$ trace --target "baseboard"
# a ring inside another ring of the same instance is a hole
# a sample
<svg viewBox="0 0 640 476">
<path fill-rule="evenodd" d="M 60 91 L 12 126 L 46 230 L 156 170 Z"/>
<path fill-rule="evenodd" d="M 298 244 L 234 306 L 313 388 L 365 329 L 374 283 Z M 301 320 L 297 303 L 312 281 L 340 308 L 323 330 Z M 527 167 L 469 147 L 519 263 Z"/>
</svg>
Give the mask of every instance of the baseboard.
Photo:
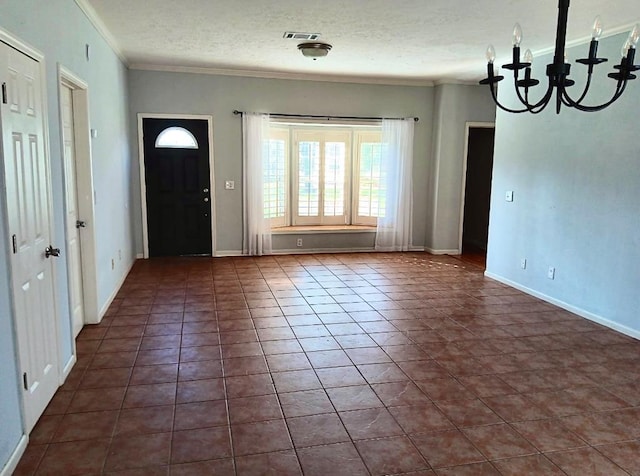
<svg viewBox="0 0 640 476">
<path fill-rule="evenodd" d="M 640 331 L 620 324 L 616 322 L 585 310 L 527 287 L 509 279 L 493 273 L 485 271 L 484 275 L 489 278 L 493 279 L 528 294 L 573 313 L 577 315 L 626 335 L 640 340 Z"/>
<path fill-rule="evenodd" d="M 0 471 L 0 476 L 11 476 L 15 470 L 28 445 L 28 436 L 23 434 L 18 444 L 15 449 L 12 453 L 7 462 L 4 466 Z"/>
<path fill-rule="evenodd" d="M 243 254 L 241 250 L 216 250 L 213 256 L 214 258 L 217 257 L 234 257 L 243 256 Z"/>
<path fill-rule="evenodd" d="M 435 249 L 427 247 L 424 247 L 424 251 L 434 255 L 460 255 L 461 253 L 459 249 Z"/>
<path fill-rule="evenodd" d="M 137 253 L 136 255 L 136 259 L 144 259 L 144 254 L 142 253 Z"/>
<path fill-rule="evenodd" d="M 133 260 L 126 271 L 121 277 L 118 283 L 114 289 L 112 293 L 108 298 L 103 306 L 100 310 L 99 315 L 99 319 L 98 323 L 100 322 L 106 313 L 113 301 L 116 297 L 120 289 L 124 283 L 136 260 Z"/>
<path fill-rule="evenodd" d="M 273 250 L 272 253 L 274 255 L 285 255 L 289 254 L 293 255 L 298 254 L 317 254 L 334 253 L 338 254 L 343 253 L 371 253 L 377 251 L 373 248 L 323 248 L 303 249 L 296 248 L 292 249 L 283 249 Z"/>
<path fill-rule="evenodd" d="M 304 254 L 349 253 L 369 253 L 378 252 L 373 248 L 307 248 L 303 249 L 297 248 L 292 249 L 278 249 L 272 250 L 272 255 L 289 255 Z M 240 251 L 234 251 L 236 250 L 228 251 L 223 250 L 216 252 L 214 257 L 231 257 L 246 256 Z M 409 252 L 424 252 L 425 248 L 422 246 L 410 246 Z"/>
</svg>

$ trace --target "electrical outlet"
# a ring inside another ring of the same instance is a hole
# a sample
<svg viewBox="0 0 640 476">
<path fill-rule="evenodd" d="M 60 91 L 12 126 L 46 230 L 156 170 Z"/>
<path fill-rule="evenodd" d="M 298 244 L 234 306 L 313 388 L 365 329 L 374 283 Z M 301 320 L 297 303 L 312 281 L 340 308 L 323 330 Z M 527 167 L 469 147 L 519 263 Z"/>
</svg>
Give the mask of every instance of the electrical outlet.
<svg viewBox="0 0 640 476">
<path fill-rule="evenodd" d="M 303 246 L 303 242 L 302 238 L 298 238 L 296 242 L 296 246 L 298 247 L 302 247 Z"/>
<path fill-rule="evenodd" d="M 547 275 L 548 279 L 554 280 L 555 276 L 555 267 L 552 267 L 552 266 L 548 268 L 548 272 Z"/>
<path fill-rule="evenodd" d="M 527 262 L 526 258 L 522 258 L 520 262 L 520 265 L 523 270 L 526 269 L 527 263 Z"/>
<path fill-rule="evenodd" d="M 235 188 L 235 182 L 231 180 L 226 180 L 225 183 L 225 189 L 228 190 L 234 190 Z"/>
<path fill-rule="evenodd" d="M 505 196 L 505 200 L 508 202 L 513 202 L 513 191 L 506 191 Z"/>
</svg>

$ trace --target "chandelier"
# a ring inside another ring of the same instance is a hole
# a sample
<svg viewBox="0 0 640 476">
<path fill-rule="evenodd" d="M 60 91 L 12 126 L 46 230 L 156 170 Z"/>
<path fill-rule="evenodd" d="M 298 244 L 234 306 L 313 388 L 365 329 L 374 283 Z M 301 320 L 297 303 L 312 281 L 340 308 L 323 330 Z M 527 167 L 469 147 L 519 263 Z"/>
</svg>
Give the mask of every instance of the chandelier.
<svg viewBox="0 0 640 476">
<path fill-rule="evenodd" d="M 500 104 L 497 98 L 497 83 L 503 80 L 503 76 L 494 73 L 495 48 L 491 45 L 487 48 L 486 56 L 488 61 L 487 68 L 488 76 L 479 83 L 489 86 L 494 101 L 499 108 L 510 113 L 518 113 L 529 112 L 534 114 L 541 113 L 551 101 L 555 93 L 556 113 L 559 113 L 562 106 L 571 107 L 581 111 L 590 112 L 600 111 L 615 102 L 624 92 L 628 82 L 637 76 L 632 73 L 640 69 L 640 65 L 634 65 L 636 47 L 640 38 L 640 26 L 637 24 L 630 33 L 622 48 L 620 63 L 614 66 L 614 71 L 607 76 L 616 82 L 615 92 L 610 100 L 598 105 L 588 105 L 584 103 L 591 85 L 592 75 L 595 66 L 609 60 L 597 57 L 598 41 L 602 33 L 602 24 L 598 16 L 595 21 L 587 58 L 578 59 L 577 62 L 587 66 L 587 77 L 583 91 L 576 97 L 569 94 L 568 89 L 576 83 L 569 77 L 571 65 L 566 62 L 565 49 L 569 4 L 569 0 L 559 0 L 557 29 L 554 58 L 552 63 L 547 65 L 546 72 L 548 79 L 547 91 L 538 102 L 530 101 L 529 90 L 541 82 L 531 77 L 531 68 L 533 56 L 530 50 L 526 50 L 522 63 L 520 59 L 520 46 L 522 38 L 522 30 L 519 24 L 515 25 L 513 36 L 513 51 L 512 62 L 502 67 L 513 72 L 514 84 L 516 95 L 524 108 L 518 109 L 509 108 Z M 520 74 L 524 69 L 524 75 Z"/>
</svg>

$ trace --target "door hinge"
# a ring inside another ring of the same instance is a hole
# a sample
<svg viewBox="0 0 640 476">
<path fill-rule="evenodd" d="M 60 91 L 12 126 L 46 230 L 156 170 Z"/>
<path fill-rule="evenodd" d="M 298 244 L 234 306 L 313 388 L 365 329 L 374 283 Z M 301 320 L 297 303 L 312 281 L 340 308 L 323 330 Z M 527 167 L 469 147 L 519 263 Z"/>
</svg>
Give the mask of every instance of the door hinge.
<svg viewBox="0 0 640 476">
<path fill-rule="evenodd" d="M 17 252 L 17 238 L 15 234 L 13 235 L 12 236 L 12 244 L 13 254 L 16 254 Z"/>
<path fill-rule="evenodd" d="M 27 374 L 25 371 L 23 374 L 23 381 L 24 389 L 27 390 L 28 390 L 28 381 Z"/>
<path fill-rule="evenodd" d="M 2 100 L 3 104 L 7 104 L 8 101 L 7 96 L 7 85 L 5 81 L 3 84 L 2 82 Z"/>
</svg>

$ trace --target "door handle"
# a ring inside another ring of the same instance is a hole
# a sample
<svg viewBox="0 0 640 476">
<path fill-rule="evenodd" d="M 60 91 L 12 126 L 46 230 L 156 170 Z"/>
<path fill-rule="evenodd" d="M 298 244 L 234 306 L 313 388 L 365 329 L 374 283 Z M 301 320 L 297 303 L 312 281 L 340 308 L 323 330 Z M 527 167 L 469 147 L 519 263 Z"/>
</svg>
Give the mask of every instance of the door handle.
<svg viewBox="0 0 640 476">
<path fill-rule="evenodd" d="M 48 258 L 51 256 L 58 257 L 60 256 L 60 249 L 58 248 L 53 248 L 51 245 L 46 248 L 45 249 L 45 257 Z"/>
<path fill-rule="evenodd" d="M 76 223 L 76 228 L 84 228 L 86 227 L 86 223 L 85 221 L 77 220 Z"/>
</svg>

